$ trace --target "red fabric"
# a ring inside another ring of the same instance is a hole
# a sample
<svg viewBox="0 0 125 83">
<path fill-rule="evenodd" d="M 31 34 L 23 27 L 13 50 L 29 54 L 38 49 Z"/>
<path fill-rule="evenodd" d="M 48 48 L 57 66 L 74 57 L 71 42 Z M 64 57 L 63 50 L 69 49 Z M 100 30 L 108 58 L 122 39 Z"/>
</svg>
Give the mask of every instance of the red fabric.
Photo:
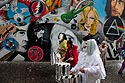
<svg viewBox="0 0 125 83">
<path fill-rule="evenodd" d="M 72 60 L 74 61 L 69 61 L 69 62 L 71 66 L 72 67 L 73 67 L 77 64 L 78 60 L 78 51 L 77 48 L 79 47 L 74 45 L 70 48 L 68 48 L 65 56 L 65 61 L 71 57 L 75 58 Z"/>
</svg>

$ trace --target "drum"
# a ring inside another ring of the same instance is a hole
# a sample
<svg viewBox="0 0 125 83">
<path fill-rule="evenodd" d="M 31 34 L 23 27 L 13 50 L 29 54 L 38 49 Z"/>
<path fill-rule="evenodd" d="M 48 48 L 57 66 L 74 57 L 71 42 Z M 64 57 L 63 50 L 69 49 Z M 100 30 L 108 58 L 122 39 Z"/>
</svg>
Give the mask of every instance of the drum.
<svg viewBox="0 0 125 83">
<path fill-rule="evenodd" d="M 60 81 L 60 79 L 64 76 L 68 76 L 69 75 L 70 67 L 70 63 L 67 63 L 63 62 L 61 63 L 57 63 L 56 68 L 56 81 Z"/>
<path fill-rule="evenodd" d="M 51 65 L 57 64 L 61 62 L 61 55 L 57 52 L 58 53 L 54 52 L 51 54 Z"/>
<path fill-rule="evenodd" d="M 61 80 L 60 83 L 82 83 L 82 75 L 80 74 L 76 74 L 78 75 L 69 75 L 61 76 L 63 77 L 59 80 Z"/>
<path fill-rule="evenodd" d="M 52 65 L 56 64 L 56 60 L 55 57 L 56 59 L 54 52 L 50 55 L 51 60 L 49 61 L 51 61 L 51 65 Z"/>
</svg>

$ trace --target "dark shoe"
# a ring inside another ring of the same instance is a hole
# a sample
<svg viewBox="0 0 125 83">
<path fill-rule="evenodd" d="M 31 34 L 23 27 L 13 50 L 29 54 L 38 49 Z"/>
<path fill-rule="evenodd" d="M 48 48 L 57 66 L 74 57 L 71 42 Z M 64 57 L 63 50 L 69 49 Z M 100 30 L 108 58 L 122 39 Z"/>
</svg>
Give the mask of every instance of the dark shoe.
<svg viewBox="0 0 125 83">
<path fill-rule="evenodd" d="M 122 72 L 119 71 L 118 74 L 122 75 Z"/>
</svg>

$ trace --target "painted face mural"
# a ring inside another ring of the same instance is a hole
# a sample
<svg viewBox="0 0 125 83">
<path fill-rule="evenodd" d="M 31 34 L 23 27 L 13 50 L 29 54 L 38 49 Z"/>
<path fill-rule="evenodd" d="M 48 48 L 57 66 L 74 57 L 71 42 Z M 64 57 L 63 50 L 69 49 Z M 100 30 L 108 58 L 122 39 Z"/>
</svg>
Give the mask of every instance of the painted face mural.
<svg viewBox="0 0 125 83">
<path fill-rule="evenodd" d="M 29 40 L 28 43 L 28 47 L 29 49 L 28 50 L 34 46 L 36 46 L 42 49 L 43 51 L 42 55 L 43 53 L 42 57 L 43 55 L 43 59 L 41 58 L 43 60 L 44 59 L 49 60 L 49 57 L 51 49 L 49 48 L 51 48 L 50 35 L 51 30 L 53 26 L 53 24 L 47 24 L 47 25 L 44 23 L 40 23 L 34 22 L 30 24 L 27 32 L 28 40 Z M 40 61 L 42 60 L 36 60 L 36 61 Z M 35 62 L 35 58 L 34 60 Z"/>
<path fill-rule="evenodd" d="M 26 24 L 28 25 L 17 27 L 19 26 L 15 27 L 16 29 L 17 30 L 13 30 L 13 26 L 10 27 L 10 30 L 8 26 L 8 29 L 6 28 L 7 29 L 6 34 L 7 35 L 5 39 L 1 41 L 3 41 L 4 42 L 0 42 L 2 43 L 2 47 L 0 52 L 1 60 L 5 60 L 10 61 L 14 60 L 16 58 L 17 59 L 16 57 L 20 56 L 20 58 L 18 58 L 18 60 L 22 59 L 23 61 L 27 56 L 25 54 L 27 50 L 27 44 L 28 40 L 27 35 L 27 29 L 29 24 Z"/>
<path fill-rule="evenodd" d="M 17 25 L 17 29 L 18 29 L 16 33 L 9 35 L 11 37 L 15 39 L 19 44 L 18 49 L 17 47 L 16 51 L 24 53 L 24 51 L 25 53 L 27 49 L 26 48 L 28 40 L 27 35 L 27 29 L 29 25 L 28 23 L 27 25 L 18 27 Z"/>
<path fill-rule="evenodd" d="M 124 8 L 125 8 L 124 4 L 125 0 L 99 0 L 101 1 L 96 0 L 42 0 L 38 1 L 34 0 L 10 0 L 6 1 L 2 2 L 4 3 L 0 3 L 0 42 L 3 43 L 4 41 L 4 49 L 10 52 L 15 52 L 12 54 L 13 58 L 19 54 L 28 59 L 31 61 L 42 61 L 45 59 L 50 59 L 50 54 L 58 50 L 59 39 L 60 41 L 64 37 L 60 36 L 58 40 L 58 37 L 59 33 L 65 33 L 68 40 L 70 38 L 72 39 L 74 44 L 78 46 L 78 51 L 82 50 L 82 42 L 85 37 L 94 38 L 97 42 L 97 44 L 100 44 L 105 38 L 109 41 L 117 41 L 117 39 L 121 38 L 121 37 L 124 32 L 124 21 L 125 17 Z M 6 26 L 7 22 L 11 23 L 14 28 L 12 28 L 8 26 Z M 62 15 L 67 15 L 65 16 L 72 19 L 63 18 L 66 20 L 62 20 Z M 0 54 L 1 58 L 3 53 L 6 55 L 6 51 L 2 52 L 1 50 Z M 94 1 L 95 4 L 92 4 L 92 1 Z M 37 51 L 35 50 L 31 50 L 33 49 L 37 49 Z M 74 9 L 72 11 L 72 8 L 76 8 Z M 87 5 L 91 3 L 91 4 L 92 5 Z M 28 54 L 28 50 L 29 52 L 29 57 Z M 111 52 L 112 48 L 110 48 Z M 117 17 L 114 16 L 119 16 Z"/>
<path fill-rule="evenodd" d="M 39 32 L 38 30 L 37 36 L 38 38 L 42 38 L 44 33 L 44 30 L 40 30 Z"/>
<path fill-rule="evenodd" d="M 124 8 L 125 3 L 124 5 L 125 1 L 123 0 L 112 0 L 111 3 L 111 15 L 114 16 L 121 16 L 123 12 Z"/>
<path fill-rule="evenodd" d="M 88 14 L 85 25 L 85 30 L 86 28 L 88 32 L 89 31 L 90 33 L 91 26 L 94 22 L 95 18 L 93 10 L 92 12 L 91 10 Z"/>
<path fill-rule="evenodd" d="M 79 25 L 80 23 L 80 30 L 86 31 L 89 33 L 87 34 L 94 35 L 95 35 L 97 31 L 96 32 L 97 28 L 96 30 L 98 22 L 98 15 L 96 9 L 92 7 L 86 7 L 83 12 L 81 18 Z"/>
<path fill-rule="evenodd" d="M 105 9 L 107 16 L 107 18 L 111 16 L 117 16 L 123 19 L 125 19 L 125 0 L 107 0 L 106 6 Z"/>
</svg>

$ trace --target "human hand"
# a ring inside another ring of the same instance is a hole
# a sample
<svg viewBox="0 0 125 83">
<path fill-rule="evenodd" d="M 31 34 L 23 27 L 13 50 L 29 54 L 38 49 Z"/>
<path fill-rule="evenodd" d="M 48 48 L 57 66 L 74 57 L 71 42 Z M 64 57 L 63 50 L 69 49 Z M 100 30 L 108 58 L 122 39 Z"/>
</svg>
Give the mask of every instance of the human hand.
<svg viewBox="0 0 125 83">
<path fill-rule="evenodd" d="M 57 49 L 58 51 L 62 49 L 60 48 Z"/>
<path fill-rule="evenodd" d="M 68 60 L 69 61 L 71 61 L 75 58 L 70 57 Z"/>
<path fill-rule="evenodd" d="M 62 57 L 61 60 L 63 63 L 65 59 L 65 57 Z"/>
<path fill-rule="evenodd" d="M 75 75 L 75 72 L 71 71 L 69 71 L 70 76 L 71 75 Z"/>
<path fill-rule="evenodd" d="M 81 67 L 79 70 L 80 72 L 85 73 L 84 67 Z"/>
</svg>

